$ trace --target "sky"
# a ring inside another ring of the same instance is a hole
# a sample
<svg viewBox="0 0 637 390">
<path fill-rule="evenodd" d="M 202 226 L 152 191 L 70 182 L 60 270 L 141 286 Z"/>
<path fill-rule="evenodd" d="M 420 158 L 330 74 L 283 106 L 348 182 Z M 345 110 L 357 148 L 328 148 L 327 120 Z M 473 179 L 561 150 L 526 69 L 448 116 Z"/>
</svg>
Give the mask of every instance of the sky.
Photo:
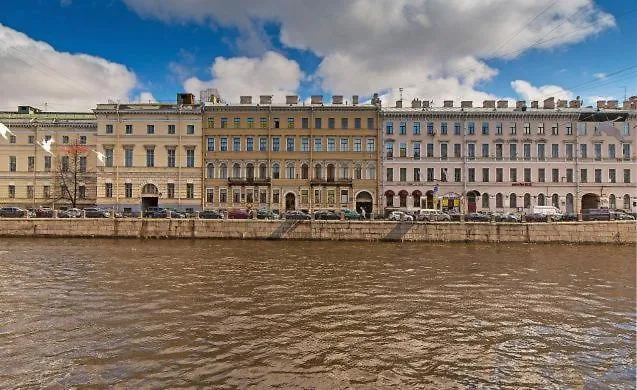
<svg viewBox="0 0 637 390">
<path fill-rule="evenodd" d="M 401 96 L 408 101 L 416 97 L 441 107 L 443 100 L 474 100 L 477 107 L 486 99 L 542 100 L 552 96 L 569 100 L 580 96 L 585 105 L 594 105 L 596 100 L 622 100 L 637 93 L 637 0 L 479 0 L 319 0 L 22 0 L 2 9 L 0 18 L 0 110 L 15 110 L 18 105 L 29 105 L 52 111 L 86 111 L 110 100 L 123 102 L 174 101 L 178 92 L 192 92 L 198 97 L 200 89 L 217 88 L 225 102 L 238 103 L 239 95 L 274 95 L 274 101 L 282 101 L 287 94 L 299 94 L 304 101 L 311 95 L 360 95 L 363 101 L 378 92 L 385 105 L 393 105 Z"/>
</svg>

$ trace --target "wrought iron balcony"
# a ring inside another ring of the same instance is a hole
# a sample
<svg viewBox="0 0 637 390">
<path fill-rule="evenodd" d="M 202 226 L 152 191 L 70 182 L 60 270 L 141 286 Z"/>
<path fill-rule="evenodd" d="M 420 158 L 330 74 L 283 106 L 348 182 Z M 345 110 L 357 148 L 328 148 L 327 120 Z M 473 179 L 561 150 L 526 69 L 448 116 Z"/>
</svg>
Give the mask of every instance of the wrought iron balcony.
<svg viewBox="0 0 637 390">
<path fill-rule="evenodd" d="M 228 185 L 233 186 L 271 186 L 271 178 L 268 177 L 266 178 L 242 177 L 228 177 Z"/>
<path fill-rule="evenodd" d="M 316 178 L 310 180 L 310 185 L 313 186 L 329 186 L 352 187 L 352 179 L 316 179 Z"/>
</svg>

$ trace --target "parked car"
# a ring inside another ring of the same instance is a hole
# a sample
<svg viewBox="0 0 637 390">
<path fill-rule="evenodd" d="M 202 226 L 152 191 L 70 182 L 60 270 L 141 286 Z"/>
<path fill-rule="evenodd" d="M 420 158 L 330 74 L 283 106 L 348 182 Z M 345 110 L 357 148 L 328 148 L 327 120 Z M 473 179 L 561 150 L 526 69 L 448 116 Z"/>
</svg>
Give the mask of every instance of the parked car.
<svg viewBox="0 0 637 390">
<path fill-rule="evenodd" d="M 199 218 L 204 219 L 223 219 L 223 215 L 219 212 L 215 210 L 204 210 L 199 213 Z"/>
<path fill-rule="evenodd" d="M 361 214 L 356 211 L 348 209 L 343 209 L 341 210 L 344 214 L 344 218 L 347 220 L 361 220 L 363 219 Z"/>
<path fill-rule="evenodd" d="M 85 214 L 86 218 L 109 218 L 111 217 L 111 213 L 109 211 L 94 207 L 96 208 L 88 208 L 84 209 Z"/>
<path fill-rule="evenodd" d="M 319 210 L 314 213 L 314 219 L 317 220 L 340 220 L 340 216 L 334 212 L 333 211 L 325 210 Z"/>
<path fill-rule="evenodd" d="M 65 210 L 59 211 L 58 216 L 60 218 L 80 218 L 82 215 L 82 210 L 81 210 L 77 208 L 72 208 Z"/>
<path fill-rule="evenodd" d="M 606 208 L 600 208 L 596 209 L 582 209 L 582 221 L 609 221 L 611 218 L 611 211 Z"/>
<path fill-rule="evenodd" d="M 561 220 L 561 222 L 567 222 L 578 221 L 578 215 L 573 213 L 566 213 L 568 214 L 564 214 Z"/>
<path fill-rule="evenodd" d="M 28 213 L 28 211 L 24 209 L 16 207 L 2 207 L 4 208 L 0 208 L 0 217 L 5 218 L 22 218 L 27 217 Z"/>
<path fill-rule="evenodd" d="M 563 218 L 563 214 L 561 210 L 554 206 L 533 206 L 531 210 L 531 213 L 536 214 L 543 214 L 548 216 L 550 215 L 553 221 L 559 221 Z"/>
<path fill-rule="evenodd" d="M 308 214 L 302 211 L 290 211 L 285 214 L 285 219 L 296 220 L 310 220 L 311 216 Z"/>
<path fill-rule="evenodd" d="M 461 219 L 461 214 L 458 212 L 454 210 L 449 210 L 445 212 L 450 216 L 450 220 L 453 221 L 460 221 Z"/>
<path fill-rule="evenodd" d="M 41 207 L 36 209 L 35 210 L 35 217 L 38 218 L 52 218 L 53 216 L 53 211 L 51 208 L 45 207 Z"/>
<path fill-rule="evenodd" d="M 528 222 L 547 222 L 548 220 L 548 215 L 541 213 L 528 213 L 530 214 L 525 214 L 525 221 Z"/>
<path fill-rule="evenodd" d="M 451 221 L 451 217 L 447 214 L 439 210 L 435 209 L 421 209 L 418 214 L 417 220 L 422 221 L 431 221 L 429 222 L 438 221 Z"/>
<path fill-rule="evenodd" d="M 165 210 L 166 209 L 162 207 L 150 206 L 152 207 L 148 207 L 141 212 L 143 213 L 142 215 L 143 217 L 154 218 L 154 214 L 158 212 L 161 212 Z"/>
<path fill-rule="evenodd" d="M 395 221 L 412 221 L 415 219 L 411 215 L 401 211 L 392 211 L 389 215 L 388 220 Z"/>
<path fill-rule="evenodd" d="M 521 222 L 521 215 L 517 213 L 509 212 L 504 212 L 502 213 L 494 213 L 493 215 L 494 221 L 499 222 Z"/>
<path fill-rule="evenodd" d="M 474 222 L 490 222 L 491 220 L 491 216 L 487 214 L 477 212 L 473 212 L 465 215 L 465 221 Z"/>
<path fill-rule="evenodd" d="M 279 219 L 279 215 L 275 211 L 269 210 L 265 208 L 262 208 L 257 210 L 257 219 L 268 219 L 270 220 Z"/>
<path fill-rule="evenodd" d="M 612 219 L 617 220 L 635 220 L 635 217 L 632 215 L 624 212 L 620 210 L 611 210 L 611 215 Z"/>
<path fill-rule="evenodd" d="M 252 216 L 250 216 L 250 212 L 248 210 L 240 209 L 232 209 L 228 211 L 228 219 L 248 219 Z"/>
</svg>

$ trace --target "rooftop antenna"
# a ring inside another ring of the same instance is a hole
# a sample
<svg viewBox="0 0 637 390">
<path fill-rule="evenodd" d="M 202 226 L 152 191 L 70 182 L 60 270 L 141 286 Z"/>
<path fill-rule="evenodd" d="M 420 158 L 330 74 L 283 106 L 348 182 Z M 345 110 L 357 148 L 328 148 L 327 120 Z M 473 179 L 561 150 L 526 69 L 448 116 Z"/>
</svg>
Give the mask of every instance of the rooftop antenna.
<svg viewBox="0 0 637 390">
<path fill-rule="evenodd" d="M 401 86 L 399 89 L 400 97 L 401 102 L 403 99 L 403 89 Z"/>
<path fill-rule="evenodd" d="M 627 88 L 626 86 L 622 87 L 624 88 L 624 97 L 623 101 L 626 101 L 627 99 Z"/>
</svg>

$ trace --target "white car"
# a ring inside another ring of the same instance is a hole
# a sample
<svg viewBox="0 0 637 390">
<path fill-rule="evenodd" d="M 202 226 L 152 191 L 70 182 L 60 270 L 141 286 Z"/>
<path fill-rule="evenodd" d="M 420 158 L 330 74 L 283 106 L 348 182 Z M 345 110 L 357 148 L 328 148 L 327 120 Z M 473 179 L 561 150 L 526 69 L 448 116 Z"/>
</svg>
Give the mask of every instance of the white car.
<svg viewBox="0 0 637 390">
<path fill-rule="evenodd" d="M 389 216 L 387 220 L 398 221 L 412 221 L 414 220 L 413 216 L 412 216 L 401 211 L 392 211 Z"/>
</svg>

